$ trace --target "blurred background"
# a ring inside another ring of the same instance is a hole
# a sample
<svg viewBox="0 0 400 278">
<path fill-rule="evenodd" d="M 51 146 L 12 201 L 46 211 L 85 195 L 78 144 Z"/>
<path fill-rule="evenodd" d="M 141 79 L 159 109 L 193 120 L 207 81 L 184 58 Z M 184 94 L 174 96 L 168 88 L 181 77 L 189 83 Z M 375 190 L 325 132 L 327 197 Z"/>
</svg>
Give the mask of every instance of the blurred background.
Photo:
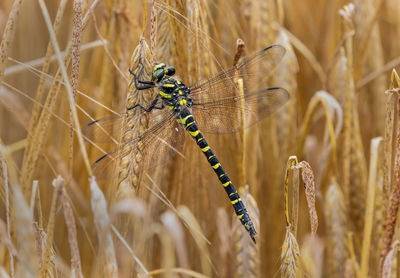
<svg viewBox="0 0 400 278">
<path fill-rule="evenodd" d="M 398 122 L 397 91 L 399 79 L 395 71 L 400 63 L 400 2 L 395 0 L 315 1 L 180 0 L 176 1 L 104 0 L 16 1 L 4 0 L 0 2 L 0 28 L 2 36 L 0 48 L 0 154 L 2 171 L 0 175 L 0 271 L 2 277 L 147 277 L 159 275 L 163 277 L 366 277 L 399 277 L 397 218 L 400 184 L 397 150 Z M 204 134 L 244 200 L 258 232 L 255 246 L 237 219 L 222 187 L 200 150 L 188 136 L 181 143 L 182 153 L 168 160 L 163 151 L 145 152 L 141 143 L 121 148 L 116 162 L 93 172 L 89 165 L 117 144 L 109 144 L 111 136 L 123 143 L 146 132 L 150 120 L 139 111 L 126 114 L 118 121 L 110 121 L 108 138 L 79 131 L 95 119 L 126 112 L 126 108 L 138 103 L 147 107 L 157 94 L 156 90 L 136 91 L 128 67 L 138 74 L 140 61 L 144 66 L 143 79 L 149 81 L 154 62 L 162 62 L 174 66 L 180 79 L 187 85 L 233 65 L 236 57 L 248 55 L 274 44 L 285 46 L 286 54 L 275 69 L 265 67 L 265 87 L 280 86 L 289 92 L 291 100 L 275 114 L 236 134 Z M 158 160 L 160 164 L 150 168 L 142 165 Z M 243 40 L 244 50 L 237 42 Z"/>
</svg>

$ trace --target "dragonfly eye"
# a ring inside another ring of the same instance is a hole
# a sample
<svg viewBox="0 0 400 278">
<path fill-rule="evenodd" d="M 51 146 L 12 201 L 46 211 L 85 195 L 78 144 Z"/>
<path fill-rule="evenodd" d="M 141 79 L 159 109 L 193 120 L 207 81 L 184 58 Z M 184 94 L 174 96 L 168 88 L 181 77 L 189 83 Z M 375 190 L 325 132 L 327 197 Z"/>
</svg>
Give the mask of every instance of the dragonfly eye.
<svg viewBox="0 0 400 278">
<path fill-rule="evenodd" d="M 153 81 L 157 81 L 161 80 L 161 79 L 164 75 L 164 68 L 159 68 L 161 69 L 158 69 L 154 71 L 153 70 L 152 79 Z"/>
</svg>

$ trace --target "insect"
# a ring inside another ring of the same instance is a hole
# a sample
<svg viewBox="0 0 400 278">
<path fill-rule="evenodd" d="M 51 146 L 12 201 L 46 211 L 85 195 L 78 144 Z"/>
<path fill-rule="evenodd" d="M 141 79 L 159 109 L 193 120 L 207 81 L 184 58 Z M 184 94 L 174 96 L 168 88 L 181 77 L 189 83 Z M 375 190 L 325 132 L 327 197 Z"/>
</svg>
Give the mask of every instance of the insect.
<svg viewBox="0 0 400 278">
<path fill-rule="evenodd" d="M 223 186 L 238 218 L 255 243 L 256 229 L 237 191 L 212 150 L 200 131 L 215 133 L 232 133 L 249 126 L 277 110 L 289 100 L 289 94 L 285 89 L 277 87 L 267 88 L 262 87 L 262 79 L 268 77 L 285 53 L 285 49 L 278 45 L 273 45 L 245 58 L 239 63 L 228 69 L 214 74 L 191 85 L 187 86 L 174 77 L 175 73 L 175 67 L 160 63 L 154 66 L 151 80 L 140 80 L 145 65 L 141 65 L 138 75 L 129 69 L 134 78 L 136 90 L 158 89 L 158 94 L 148 107 L 137 104 L 127 108 L 127 113 L 136 109 L 150 114 L 150 126 L 145 133 L 122 144 L 117 148 L 99 158 L 94 164 L 95 168 L 111 158 L 115 159 L 121 149 L 129 145 L 141 144 L 148 155 L 154 155 L 155 159 L 149 161 L 156 161 L 162 154 L 173 153 L 183 145 L 184 129 L 192 137 L 203 153 Z M 101 124 L 101 119 L 87 125 Z M 126 113 L 117 116 L 121 119 Z M 239 79 L 242 85 L 239 86 Z"/>
</svg>

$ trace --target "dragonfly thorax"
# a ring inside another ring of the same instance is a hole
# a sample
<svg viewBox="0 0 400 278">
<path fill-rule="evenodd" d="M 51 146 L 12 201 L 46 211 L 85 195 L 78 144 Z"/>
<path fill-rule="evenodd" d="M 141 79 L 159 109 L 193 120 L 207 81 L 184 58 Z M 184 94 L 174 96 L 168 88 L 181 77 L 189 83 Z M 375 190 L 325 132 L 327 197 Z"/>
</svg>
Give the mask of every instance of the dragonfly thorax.
<svg viewBox="0 0 400 278">
<path fill-rule="evenodd" d="M 158 83 L 159 93 L 165 105 L 169 107 L 172 110 L 177 111 L 181 111 L 185 107 L 192 107 L 192 101 L 190 97 L 190 89 L 184 84 L 180 81 L 172 77 L 168 76 L 164 76 Z"/>
</svg>

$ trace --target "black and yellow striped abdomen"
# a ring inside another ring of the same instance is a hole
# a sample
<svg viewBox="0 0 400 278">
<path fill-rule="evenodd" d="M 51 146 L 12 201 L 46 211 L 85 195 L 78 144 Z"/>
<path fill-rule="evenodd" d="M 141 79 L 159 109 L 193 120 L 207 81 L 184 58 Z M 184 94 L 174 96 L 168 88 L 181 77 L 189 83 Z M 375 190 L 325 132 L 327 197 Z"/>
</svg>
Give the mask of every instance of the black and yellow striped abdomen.
<svg viewBox="0 0 400 278">
<path fill-rule="evenodd" d="M 211 149 L 199 130 L 192 115 L 187 108 L 179 114 L 179 118 L 177 118 L 178 123 L 182 125 L 189 133 L 196 142 L 204 154 L 217 175 L 225 190 L 236 213 L 239 219 L 245 228 L 249 233 L 253 241 L 255 242 L 255 238 L 256 232 L 254 226 L 240 197 L 237 191 L 233 185 L 230 179 L 222 167 L 219 161 Z"/>
</svg>

